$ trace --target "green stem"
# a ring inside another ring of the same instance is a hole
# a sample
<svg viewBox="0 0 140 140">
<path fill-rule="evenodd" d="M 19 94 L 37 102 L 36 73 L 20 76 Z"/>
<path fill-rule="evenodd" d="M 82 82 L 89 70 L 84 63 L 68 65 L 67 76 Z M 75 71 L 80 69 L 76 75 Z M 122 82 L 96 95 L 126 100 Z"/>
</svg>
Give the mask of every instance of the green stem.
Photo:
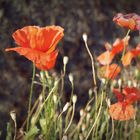
<svg viewBox="0 0 140 140">
<path fill-rule="evenodd" d="M 121 61 L 124 56 L 126 51 L 126 42 L 129 34 L 131 30 L 129 29 L 127 32 L 126 36 L 125 37 L 124 44 L 124 48 L 122 54 Z"/>
<path fill-rule="evenodd" d="M 73 109 L 71 118 L 69 123 L 66 129 L 65 130 L 64 134 L 66 134 L 66 133 L 70 127 L 70 126 L 72 123 L 74 117 L 75 109 L 75 103 L 73 103 Z"/>
<path fill-rule="evenodd" d="M 41 72 L 43 73 L 42 86 L 42 92 L 41 93 L 44 100 L 45 102 L 45 97 L 46 85 L 46 80 L 45 71 Z"/>
<path fill-rule="evenodd" d="M 26 131 L 30 130 L 29 129 L 30 113 L 31 109 L 32 98 L 33 90 L 35 76 L 35 65 L 33 63 L 33 68 L 32 77 L 32 81 L 30 91 L 29 100 L 28 111 L 27 122 Z"/>
<path fill-rule="evenodd" d="M 101 113 L 103 102 L 104 95 L 104 91 L 102 89 L 101 100 L 101 101 L 98 113 L 94 122 L 87 135 L 85 139 L 85 140 L 89 140 L 88 139 L 92 131 L 96 125 Z"/>
</svg>

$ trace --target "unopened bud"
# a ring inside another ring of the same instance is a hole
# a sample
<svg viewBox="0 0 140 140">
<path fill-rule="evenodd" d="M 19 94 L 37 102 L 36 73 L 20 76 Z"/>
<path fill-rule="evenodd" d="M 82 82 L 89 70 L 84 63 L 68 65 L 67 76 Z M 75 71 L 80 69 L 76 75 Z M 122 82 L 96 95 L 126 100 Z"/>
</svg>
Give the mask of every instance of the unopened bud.
<svg viewBox="0 0 140 140">
<path fill-rule="evenodd" d="M 84 112 L 84 110 L 82 108 L 80 111 L 80 116 L 83 116 Z"/>
<path fill-rule="evenodd" d="M 101 78 L 101 81 L 104 85 L 106 81 L 106 79 L 102 78 Z"/>
<path fill-rule="evenodd" d="M 63 59 L 63 63 L 65 66 L 68 62 L 69 58 L 66 56 L 64 56 Z"/>
<path fill-rule="evenodd" d="M 82 131 L 85 131 L 86 127 L 86 125 L 84 124 L 82 124 Z"/>
<path fill-rule="evenodd" d="M 87 34 L 85 33 L 83 33 L 83 39 L 86 43 L 87 41 Z"/>
<path fill-rule="evenodd" d="M 69 79 L 72 84 L 73 82 L 73 76 L 71 72 L 69 75 Z"/>
<path fill-rule="evenodd" d="M 86 110 L 89 111 L 91 110 L 91 106 L 89 106 L 91 105 L 87 106 Z"/>
<path fill-rule="evenodd" d="M 92 89 L 89 89 L 88 93 L 89 95 L 89 97 L 91 97 L 93 92 Z"/>
<path fill-rule="evenodd" d="M 120 88 L 122 84 L 122 80 L 120 79 L 119 78 L 118 83 L 118 84 Z"/>
<path fill-rule="evenodd" d="M 65 112 L 68 108 L 70 105 L 70 103 L 68 101 L 63 108 L 63 112 Z"/>
<path fill-rule="evenodd" d="M 15 111 L 11 111 L 10 114 L 11 117 L 13 121 L 16 121 L 16 115 Z"/>
<path fill-rule="evenodd" d="M 43 98 L 41 94 L 39 97 L 39 101 L 41 102 Z"/>
<path fill-rule="evenodd" d="M 129 79 L 128 84 L 128 86 L 131 87 L 132 85 L 132 83 Z"/>
<path fill-rule="evenodd" d="M 77 96 L 75 95 L 73 95 L 72 100 L 73 103 L 75 104 L 77 100 Z"/>
<path fill-rule="evenodd" d="M 57 103 L 57 97 L 58 96 L 54 95 L 53 96 L 54 103 Z"/>
</svg>

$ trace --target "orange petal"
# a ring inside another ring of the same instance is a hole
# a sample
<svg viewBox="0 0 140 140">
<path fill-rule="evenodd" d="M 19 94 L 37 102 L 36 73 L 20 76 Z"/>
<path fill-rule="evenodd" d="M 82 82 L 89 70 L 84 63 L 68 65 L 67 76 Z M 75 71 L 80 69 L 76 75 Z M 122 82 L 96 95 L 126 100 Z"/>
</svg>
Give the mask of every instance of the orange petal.
<svg viewBox="0 0 140 140">
<path fill-rule="evenodd" d="M 134 17 L 137 15 L 135 14 L 130 14 L 124 15 L 120 13 L 118 13 L 113 19 L 113 21 L 117 23 L 119 26 L 131 29 L 131 30 L 135 30 L 136 28 L 136 21 Z"/>
<path fill-rule="evenodd" d="M 18 45 L 22 47 L 29 47 L 36 50 L 43 51 L 43 52 L 50 51 L 47 53 L 49 53 L 55 50 L 55 48 L 57 44 L 64 35 L 63 32 L 64 29 L 58 26 L 48 26 L 44 27 L 32 26 L 27 26 L 23 28 L 18 30 L 13 33 L 13 37 Z"/>
<path fill-rule="evenodd" d="M 43 52 L 28 48 L 17 47 L 15 48 L 9 48 L 5 50 L 8 51 L 15 51 L 21 55 L 25 56 L 25 57 L 34 63 L 35 63 L 36 67 L 41 70 L 48 70 L 54 67 L 55 63 L 58 53 L 58 51 L 53 51 L 52 53 L 48 54 L 47 54 Z"/>
<path fill-rule="evenodd" d="M 120 40 L 121 39 L 116 39 L 116 40 L 113 44 L 112 53 L 117 54 L 123 51 L 124 47 L 127 48 L 130 37 L 129 35 L 126 39 L 126 37 Z"/>
<path fill-rule="evenodd" d="M 132 105 L 126 105 L 124 111 L 122 105 L 124 105 L 120 102 L 117 102 L 119 103 L 112 104 L 109 109 L 109 113 L 112 119 L 117 120 L 123 121 L 133 119 L 135 117 L 136 111 L 133 107 Z"/>
<path fill-rule="evenodd" d="M 102 75 L 101 77 L 109 79 L 115 79 L 120 72 L 121 69 L 120 68 L 117 64 L 112 64 L 108 66 L 102 66 L 100 70 Z"/>
<path fill-rule="evenodd" d="M 21 29 L 17 30 L 17 31 L 12 34 L 14 35 L 12 35 L 14 39 L 19 46 L 26 47 L 30 47 L 30 43 L 28 38 L 27 37 L 27 32 L 26 32 L 22 29 Z"/>
<path fill-rule="evenodd" d="M 134 57 L 134 56 L 130 51 L 128 52 L 123 56 L 122 61 L 123 66 L 127 66 L 130 65 L 131 62 Z"/>
<path fill-rule="evenodd" d="M 101 54 L 101 55 L 97 57 L 97 61 L 98 60 L 100 64 L 105 65 L 109 65 L 112 61 L 115 55 L 111 52 L 109 51 L 105 51 L 105 52 Z"/>
</svg>

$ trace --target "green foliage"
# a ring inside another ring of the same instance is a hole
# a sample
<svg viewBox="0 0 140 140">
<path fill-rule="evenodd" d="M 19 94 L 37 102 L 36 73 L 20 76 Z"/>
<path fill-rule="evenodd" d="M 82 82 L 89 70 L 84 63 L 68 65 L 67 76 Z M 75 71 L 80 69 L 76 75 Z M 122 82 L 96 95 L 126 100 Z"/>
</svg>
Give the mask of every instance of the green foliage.
<svg viewBox="0 0 140 140">
<path fill-rule="evenodd" d="M 34 140 L 36 135 L 39 133 L 39 130 L 36 126 L 34 127 L 27 132 L 25 136 L 25 140 Z"/>
<path fill-rule="evenodd" d="M 7 129 L 6 140 L 12 140 L 12 127 L 10 122 L 8 122 L 7 125 Z"/>
</svg>

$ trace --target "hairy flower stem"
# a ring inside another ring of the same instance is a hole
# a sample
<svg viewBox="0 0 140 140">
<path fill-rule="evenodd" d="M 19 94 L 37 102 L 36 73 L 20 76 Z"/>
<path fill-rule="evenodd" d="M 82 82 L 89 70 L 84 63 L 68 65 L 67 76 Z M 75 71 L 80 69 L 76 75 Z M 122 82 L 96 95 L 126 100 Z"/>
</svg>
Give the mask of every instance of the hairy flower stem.
<svg viewBox="0 0 140 140">
<path fill-rule="evenodd" d="M 31 106 L 32 100 L 33 89 L 35 76 L 35 66 L 33 63 L 33 68 L 32 77 L 32 81 L 30 91 L 29 99 L 28 112 L 27 120 L 26 133 L 29 129 L 29 125 L 30 117 Z"/>
</svg>

